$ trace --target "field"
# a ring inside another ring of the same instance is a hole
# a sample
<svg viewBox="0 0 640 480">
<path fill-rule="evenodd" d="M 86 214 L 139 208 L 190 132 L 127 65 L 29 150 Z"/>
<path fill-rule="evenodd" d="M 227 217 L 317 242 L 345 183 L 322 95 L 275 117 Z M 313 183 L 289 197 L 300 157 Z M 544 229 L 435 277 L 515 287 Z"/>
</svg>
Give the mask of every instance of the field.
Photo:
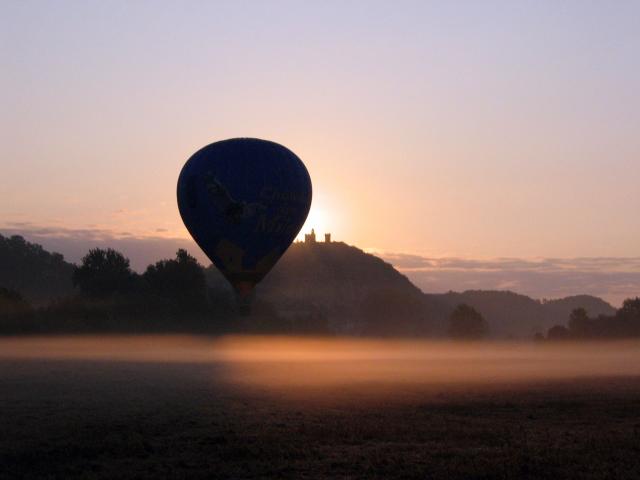
<svg viewBox="0 0 640 480">
<path fill-rule="evenodd" d="M 631 343 L 574 345 L 494 344 L 452 344 L 433 342 L 266 338 L 130 337 L 0 338 L 0 478 L 437 478 L 640 478 L 640 345 Z"/>
</svg>

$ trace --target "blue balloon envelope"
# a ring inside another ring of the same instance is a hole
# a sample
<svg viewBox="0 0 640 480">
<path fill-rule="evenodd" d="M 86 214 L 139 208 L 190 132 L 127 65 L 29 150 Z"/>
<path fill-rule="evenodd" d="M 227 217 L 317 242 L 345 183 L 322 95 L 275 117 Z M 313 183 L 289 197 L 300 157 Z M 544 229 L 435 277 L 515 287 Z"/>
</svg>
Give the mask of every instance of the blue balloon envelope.
<svg viewBox="0 0 640 480">
<path fill-rule="evenodd" d="M 283 146 L 273 142 L 249 138 L 237 138 L 213 143 L 196 152 L 185 164 L 179 176 L 177 190 L 178 207 L 185 225 L 199 246 L 241 295 L 247 295 L 269 271 L 288 248 L 304 224 L 311 205 L 312 187 L 309 173 L 300 159 L 292 152 Z"/>
</svg>

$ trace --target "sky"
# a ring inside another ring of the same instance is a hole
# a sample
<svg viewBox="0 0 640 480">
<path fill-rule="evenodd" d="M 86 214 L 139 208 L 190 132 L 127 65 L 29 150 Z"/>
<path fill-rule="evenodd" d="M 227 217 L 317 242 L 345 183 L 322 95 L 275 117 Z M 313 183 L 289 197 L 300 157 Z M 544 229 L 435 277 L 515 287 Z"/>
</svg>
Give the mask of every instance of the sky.
<svg viewBox="0 0 640 480">
<path fill-rule="evenodd" d="M 54 243 L 77 234 L 103 241 L 179 243 L 189 238 L 176 207 L 175 190 L 179 170 L 191 154 L 206 144 L 226 138 L 246 136 L 270 139 L 289 147 L 305 162 L 313 181 L 314 197 L 307 228 L 332 232 L 334 238 L 396 259 L 401 255 L 486 261 L 513 257 L 531 263 L 542 259 L 635 258 L 639 256 L 640 157 L 640 2 L 517 2 L 233 1 L 229 2 L 5 1 L 0 3 L 0 197 L 0 232 L 23 232 Z M 67 245 L 65 253 L 75 260 L 79 253 Z M 625 268 L 636 274 L 638 264 L 631 261 Z"/>
</svg>

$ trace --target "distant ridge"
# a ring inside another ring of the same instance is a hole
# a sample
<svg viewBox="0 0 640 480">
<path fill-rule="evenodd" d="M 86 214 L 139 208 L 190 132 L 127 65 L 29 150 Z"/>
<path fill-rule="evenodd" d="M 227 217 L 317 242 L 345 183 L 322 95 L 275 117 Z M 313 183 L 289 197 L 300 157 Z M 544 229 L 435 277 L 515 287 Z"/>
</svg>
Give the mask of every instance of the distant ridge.
<svg viewBox="0 0 640 480">
<path fill-rule="evenodd" d="M 303 322 L 310 318 L 325 318 L 331 332 L 359 335 L 444 335 L 449 314 L 459 304 L 466 303 L 478 310 L 488 322 L 490 335 L 495 338 L 528 338 L 557 324 L 566 324 L 571 311 L 579 306 L 585 308 L 590 316 L 613 315 L 615 309 L 602 299 L 588 295 L 579 295 L 542 302 L 514 292 L 473 290 L 440 294 L 425 294 L 389 263 L 356 247 L 340 242 L 299 243 L 292 245 L 272 271 L 256 289 L 256 302 L 265 304 L 283 318 L 292 322 Z M 54 299 L 75 294 L 71 280 L 74 265 L 65 261 L 62 255 L 48 252 L 39 245 L 28 242 L 19 236 L 7 237 L 0 235 L 0 286 L 17 291 L 33 304 L 45 304 Z M 208 284 L 215 290 L 231 294 L 230 287 L 214 267 L 206 267 Z"/>
<path fill-rule="evenodd" d="M 443 334 L 448 316 L 455 306 L 465 302 L 477 310 L 488 320 L 491 336 L 502 338 L 510 337 L 527 338 L 538 332 L 543 332 L 553 325 L 566 323 L 573 308 L 584 307 L 591 316 L 614 314 L 615 310 L 610 304 L 595 296 L 579 295 L 544 302 L 509 291 L 493 291 L 471 290 L 460 293 L 424 294 L 405 276 L 388 263 L 373 255 L 341 242 L 320 243 L 297 243 L 292 245 L 271 273 L 258 288 L 258 295 L 278 306 L 310 304 L 325 308 L 332 318 L 338 319 L 333 325 L 336 331 L 369 333 L 368 316 L 383 312 L 389 333 Z M 385 299 L 394 305 L 383 305 Z"/>
<path fill-rule="evenodd" d="M 612 306 L 600 298 L 588 295 L 582 295 L 574 296 L 542 302 L 510 291 L 470 290 L 460 293 L 452 292 L 433 296 L 447 304 L 451 309 L 462 302 L 472 306 L 481 313 L 488 320 L 492 336 L 503 337 L 527 337 L 539 332 L 544 332 L 553 325 L 565 324 L 572 310 L 579 307 L 585 308 L 590 316 L 597 316 L 601 314 L 612 315 L 616 312 Z"/>
</svg>

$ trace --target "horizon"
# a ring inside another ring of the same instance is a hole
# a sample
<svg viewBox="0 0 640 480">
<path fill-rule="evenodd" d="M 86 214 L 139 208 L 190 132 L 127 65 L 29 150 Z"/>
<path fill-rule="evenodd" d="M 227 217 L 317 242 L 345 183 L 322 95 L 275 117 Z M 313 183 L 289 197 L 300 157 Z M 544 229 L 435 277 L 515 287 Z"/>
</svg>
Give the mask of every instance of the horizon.
<svg viewBox="0 0 640 480">
<path fill-rule="evenodd" d="M 636 297 L 640 288 L 640 257 L 625 258 L 603 257 L 563 259 L 543 258 L 532 259 L 502 258 L 468 259 L 456 257 L 429 257 L 377 251 L 354 245 L 365 252 L 379 257 L 389 263 L 425 293 L 441 294 L 452 291 L 483 290 L 511 291 L 542 301 L 581 295 L 592 295 L 603 299 L 617 309 L 625 299 Z M 178 249 L 184 248 L 205 267 L 212 264 L 210 260 L 192 239 L 143 238 L 127 237 L 120 238 L 96 237 L 85 231 L 74 232 L 69 230 L 63 235 L 53 235 L 51 230 L 22 231 L 18 230 L 0 230 L 0 234 L 7 236 L 20 235 L 28 241 L 42 245 L 45 250 L 62 254 L 67 262 L 78 264 L 90 248 L 115 248 L 131 260 L 132 270 L 142 274 L 146 267 L 161 259 L 172 258 Z M 332 242 L 342 242 L 339 238 L 332 238 Z"/>
</svg>

